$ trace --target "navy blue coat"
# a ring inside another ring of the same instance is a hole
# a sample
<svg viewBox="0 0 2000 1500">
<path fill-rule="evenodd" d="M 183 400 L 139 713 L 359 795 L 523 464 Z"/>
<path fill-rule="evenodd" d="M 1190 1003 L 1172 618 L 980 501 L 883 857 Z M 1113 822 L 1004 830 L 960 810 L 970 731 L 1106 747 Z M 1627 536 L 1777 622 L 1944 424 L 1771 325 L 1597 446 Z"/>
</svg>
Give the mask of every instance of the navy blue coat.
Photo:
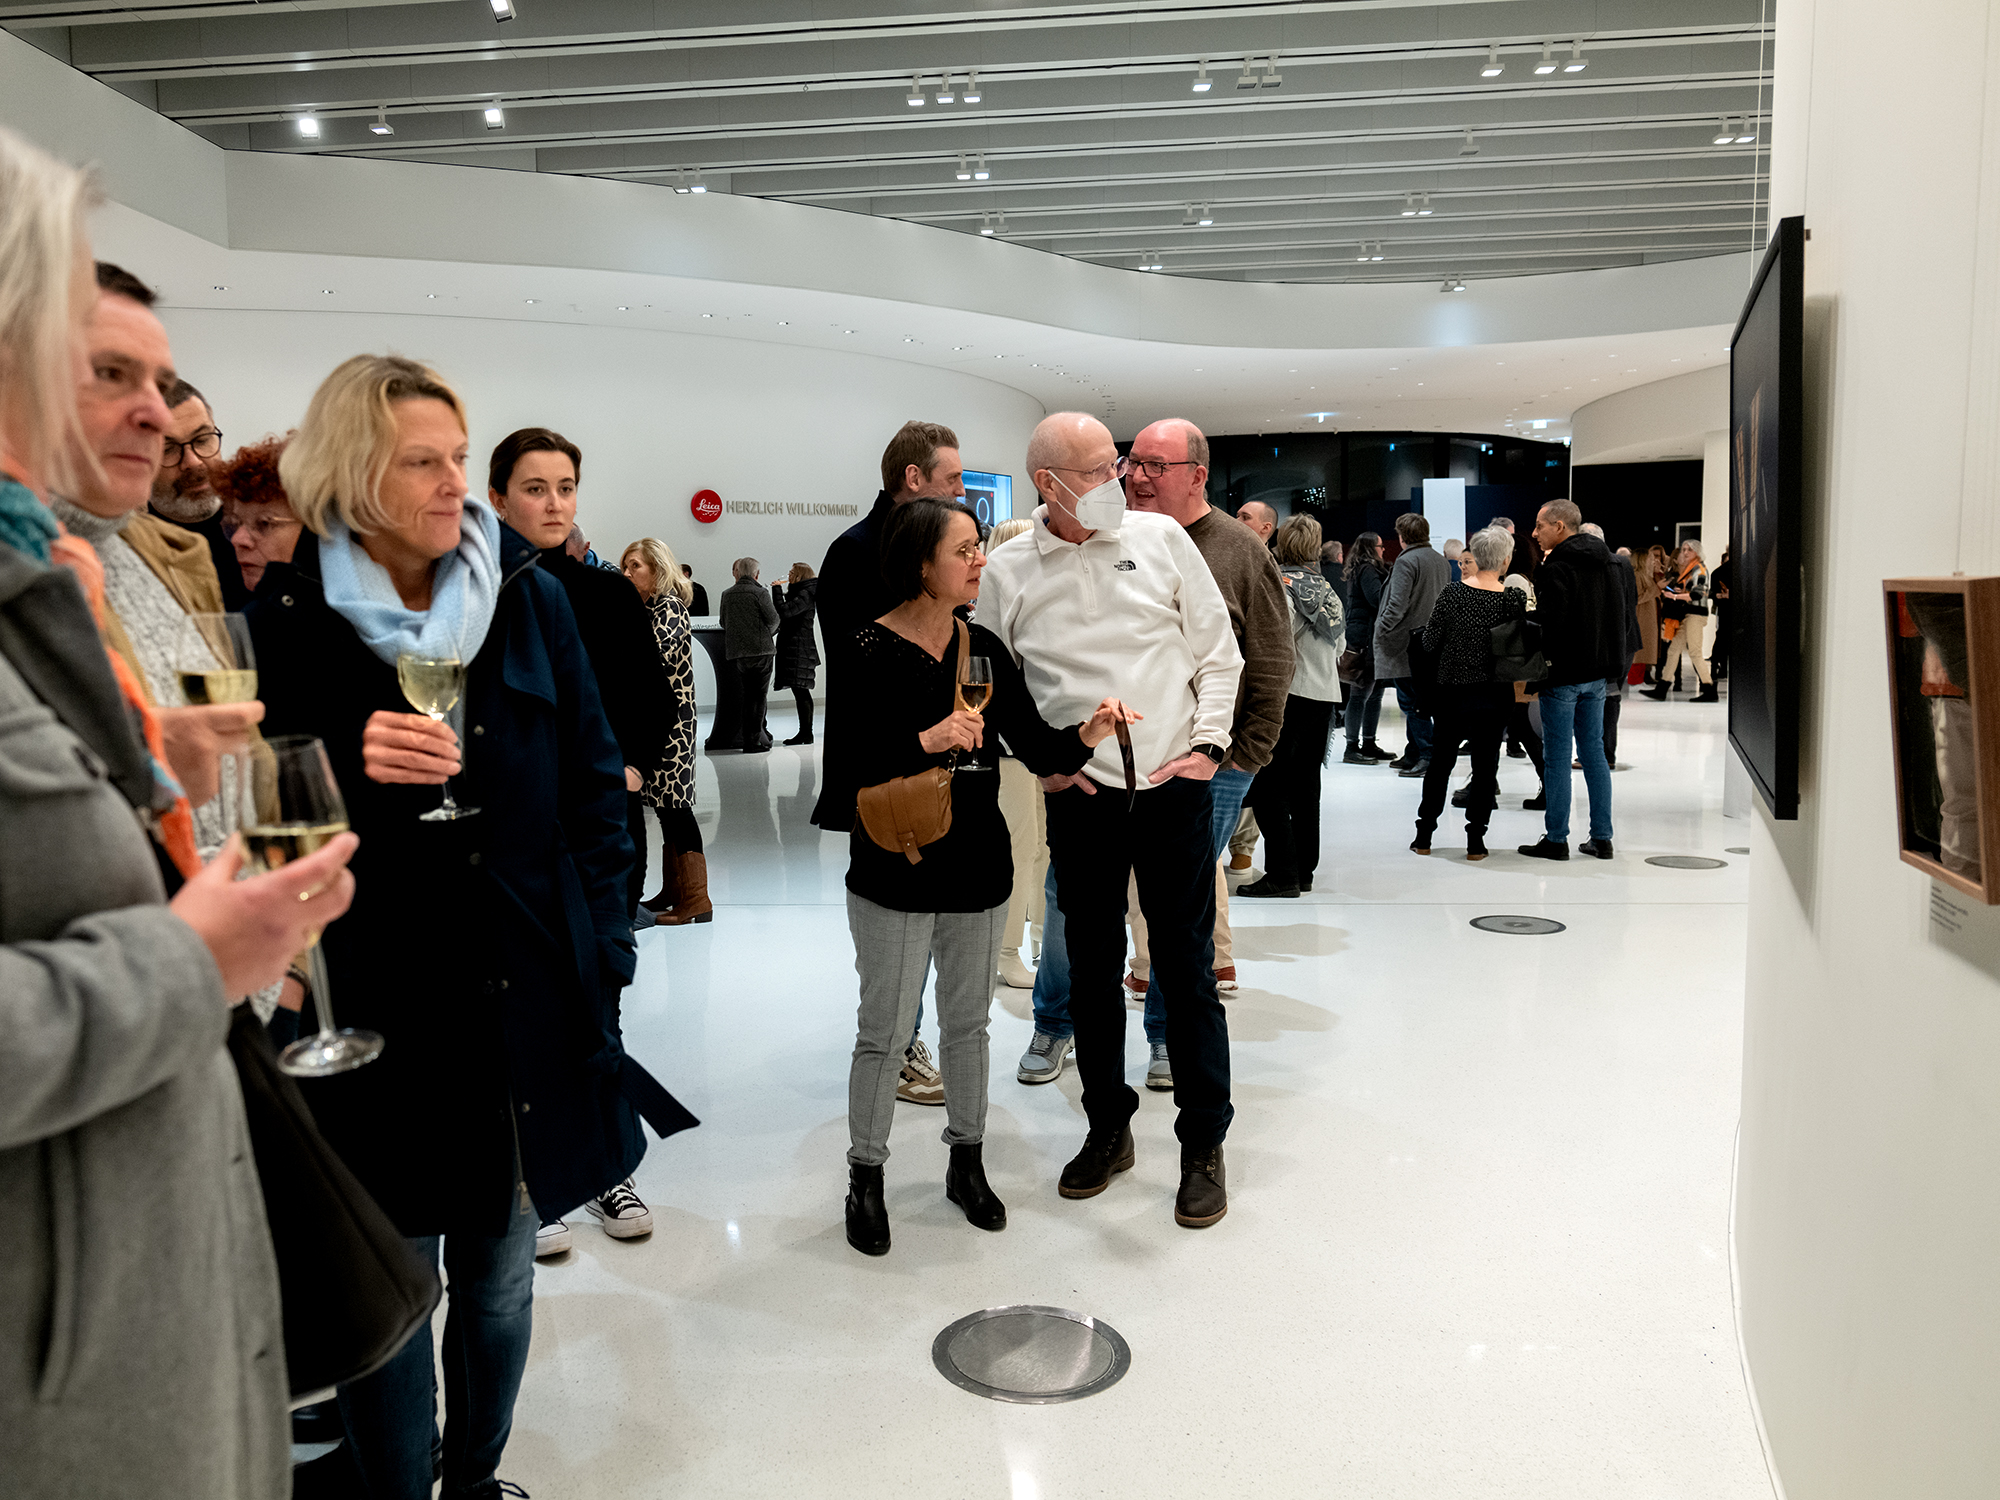
<svg viewBox="0 0 2000 1500">
<path fill-rule="evenodd" d="M 636 964 L 624 893 L 634 849 L 627 834 L 623 767 L 568 600 L 525 539 L 501 529 L 502 586 L 490 631 L 467 670 L 464 773 L 452 783 L 456 800 L 481 812 L 450 823 L 418 820 L 441 799 L 437 786 L 381 785 L 362 773 L 361 730 L 376 709 L 409 712 L 394 672 L 326 602 L 318 574 L 318 538 L 304 535 L 291 564 L 271 566 L 249 611 L 268 735 L 313 734 L 324 742 L 360 844 L 354 906 L 324 934 L 336 1024 L 378 1030 L 388 1043 L 379 1060 L 351 1073 L 301 1084 L 322 1131 L 404 1234 L 501 1233 L 523 1183 L 544 1220 L 569 1211 L 630 1175 L 646 1151 L 638 1110 L 664 1135 L 696 1123 L 622 1051 L 618 999 Z"/>
</svg>

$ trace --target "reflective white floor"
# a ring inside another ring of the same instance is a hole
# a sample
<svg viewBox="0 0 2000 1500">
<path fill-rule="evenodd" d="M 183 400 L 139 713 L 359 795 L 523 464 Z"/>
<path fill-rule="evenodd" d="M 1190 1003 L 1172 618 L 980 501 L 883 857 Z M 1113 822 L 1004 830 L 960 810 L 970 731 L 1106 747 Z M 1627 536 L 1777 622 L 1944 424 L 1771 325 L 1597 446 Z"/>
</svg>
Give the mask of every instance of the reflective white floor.
<svg viewBox="0 0 2000 1500">
<path fill-rule="evenodd" d="M 652 1150 L 637 1179 L 659 1225 L 650 1241 L 614 1243 L 578 1213 L 572 1255 L 538 1267 L 534 1346 L 503 1475 L 540 1497 L 851 1495 L 1054 1500 L 1067 1496 L 1766 1497 L 1770 1492 L 1743 1388 L 1731 1317 L 1726 1217 L 1738 1078 L 1745 883 L 1743 825 L 1721 817 L 1722 710 L 1628 699 L 1615 792 L 1617 860 L 1538 864 L 1511 852 L 1540 833 L 1528 763 L 1506 759 L 1491 861 L 1467 865 L 1451 821 L 1428 860 L 1406 852 L 1419 785 L 1380 768 L 1329 767 L 1319 891 L 1299 901 L 1234 904 L 1241 991 L 1229 1004 L 1237 1117 L 1228 1145 L 1232 1210 L 1214 1229 L 1179 1230 L 1170 1213 L 1178 1166 L 1169 1097 L 1144 1094 L 1137 1168 L 1093 1201 L 1060 1200 L 1054 1181 L 1083 1134 L 1074 1073 L 1035 1089 L 1013 1079 L 1030 1031 L 1026 993 L 997 992 L 987 1167 L 1011 1214 L 1004 1234 L 977 1232 L 942 1197 L 942 1111 L 901 1104 L 887 1174 L 895 1249 L 877 1261 L 843 1241 L 845 1084 L 856 987 L 842 901 L 845 845 L 808 825 L 817 768 L 810 750 L 704 760 L 698 792 L 718 912 L 712 925 L 643 933 L 639 982 L 626 997 L 627 1043 L 706 1123 Z M 1066 1407 L 999 1406 L 952 1387 L 930 1365 L 932 1337 L 961 1314 L 1001 1303 L 1050 1303 L 1098 1314 L 1130 1340 L 1133 1370 L 1111 1391 Z M 1490 936 L 1466 925 L 1485 913 L 1547 914 L 1569 925 L 1552 937 Z M 1668 851 L 1728 858 L 1722 871 L 1670 871 L 1641 861 Z M 1133 1079 L 1144 1069 L 1137 1013 L 1128 1032 Z M 1393 712 L 1380 738 L 1401 745 Z"/>
</svg>

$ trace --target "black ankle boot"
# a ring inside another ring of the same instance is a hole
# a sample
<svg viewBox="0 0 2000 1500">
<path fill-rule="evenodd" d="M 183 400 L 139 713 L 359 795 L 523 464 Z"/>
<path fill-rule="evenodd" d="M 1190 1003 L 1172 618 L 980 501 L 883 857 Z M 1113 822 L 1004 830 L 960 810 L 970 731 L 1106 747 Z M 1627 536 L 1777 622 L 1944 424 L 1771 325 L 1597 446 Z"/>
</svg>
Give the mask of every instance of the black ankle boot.
<svg viewBox="0 0 2000 1500">
<path fill-rule="evenodd" d="M 845 1205 L 846 1235 L 851 1246 L 862 1253 L 875 1256 L 885 1255 L 890 1250 L 890 1232 L 883 1197 L 883 1166 L 850 1163 L 850 1185 Z"/>
<path fill-rule="evenodd" d="M 976 1227 L 991 1231 L 1003 1230 L 1006 1224 L 1006 1207 L 993 1193 L 984 1174 L 981 1143 L 967 1145 L 952 1144 L 945 1182 L 945 1192 L 948 1200 L 962 1208 L 968 1221 Z"/>
</svg>

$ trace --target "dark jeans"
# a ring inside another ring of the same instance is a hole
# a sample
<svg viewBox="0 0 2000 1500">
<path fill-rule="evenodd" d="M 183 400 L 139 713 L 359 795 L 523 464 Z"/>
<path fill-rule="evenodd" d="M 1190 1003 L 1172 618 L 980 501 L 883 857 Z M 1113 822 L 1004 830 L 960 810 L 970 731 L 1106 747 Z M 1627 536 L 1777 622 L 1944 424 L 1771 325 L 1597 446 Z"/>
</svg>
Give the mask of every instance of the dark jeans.
<svg viewBox="0 0 2000 1500">
<path fill-rule="evenodd" d="M 1405 715 L 1407 740 L 1406 755 L 1418 762 L 1430 759 L 1434 738 L 1434 726 L 1431 714 L 1420 707 L 1412 690 L 1414 679 L 1400 678 L 1394 681 L 1398 704 Z"/>
<path fill-rule="evenodd" d="M 628 881 L 628 916 L 636 915 L 639 902 L 643 898 L 648 856 L 644 818 L 645 806 L 639 792 L 628 792 L 627 799 L 628 833 L 634 844 L 634 857 Z"/>
<path fill-rule="evenodd" d="M 746 752 L 760 748 L 769 738 L 765 727 L 768 691 L 772 678 L 775 656 L 737 657 L 730 664 L 737 674 L 740 686 L 740 746 Z"/>
<path fill-rule="evenodd" d="M 1372 680 L 1364 684 L 1355 685 L 1345 713 L 1345 727 L 1347 744 L 1351 748 L 1375 739 L 1378 730 L 1382 699 L 1387 683 L 1377 680 Z"/>
<path fill-rule="evenodd" d="M 1512 686 L 1508 683 L 1486 683 L 1463 686 L 1439 686 L 1434 690 L 1435 736 L 1429 770 L 1425 776 L 1416 825 L 1419 841 L 1427 846 L 1446 805 L 1450 780 L 1461 746 L 1467 750 L 1473 768 L 1465 807 L 1468 833 L 1484 836 L 1497 795 L 1497 769 L 1502 739 L 1512 703 Z"/>
<path fill-rule="evenodd" d="M 494 1477 L 509 1435 L 530 1342 L 537 1214 L 517 1206 L 505 1236 L 494 1238 L 460 1233 L 441 1237 L 449 1307 L 443 1349 L 446 1421 L 443 1436 L 444 1498 L 473 1491 Z M 366 1478 L 369 1500 L 431 1500 L 433 1447 L 438 1441 L 433 1339 L 427 1322 L 389 1363 L 374 1374 L 339 1389 L 338 1402 L 357 1466 Z M 420 1236 L 409 1241 L 434 1266 L 439 1259 L 440 1236 Z"/>
<path fill-rule="evenodd" d="M 1287 698 L 1283 726 L 1270 763 L 1257 773 L 1247 797 L 1266 845 L 1266 878 L 1279 886 L 1294 886 L 1315 875 L 1319 857 L 1322 776 L 1334 703 L 1294 696 Z"/>
<path fill-rule="evenodd" d="M 1047 797 L 1048 834 L 1058 910 L 1063 914 L 1071 983 L 1069 1001 L 1084 1108 L 1092 1130 L 1116 1132 L 1137 1112 L 1138 1096 L 1124 1080 L 1126 1017 L 1122 982 L 1126 953 L 1125 912 L 1128 877 L 1136 876 L 1140 906 L 1149 926 L 1152 974 L 1165 1006 L 1166 1042 L 1174 1064 L 1177 1136 L 1186 1150 L 1205 1151 L 1221 1143 L 1232 1118 L 1227 1022 L 1212 973 L 1216 849 L 1209 783 L 1177 778 L 1137 795 L 1129 812 L 1126 793 L 1099 786 L 1094 796 L 1073 787 Z"/>
<path fill-rule="evenodd" d="M 1622 690 L 1624 683 L 1622 678 L 1606 679 L 1603 743 L 1607 765 L 1615 766 L 1619 721 L 1622 708 Z"/>
</svg>

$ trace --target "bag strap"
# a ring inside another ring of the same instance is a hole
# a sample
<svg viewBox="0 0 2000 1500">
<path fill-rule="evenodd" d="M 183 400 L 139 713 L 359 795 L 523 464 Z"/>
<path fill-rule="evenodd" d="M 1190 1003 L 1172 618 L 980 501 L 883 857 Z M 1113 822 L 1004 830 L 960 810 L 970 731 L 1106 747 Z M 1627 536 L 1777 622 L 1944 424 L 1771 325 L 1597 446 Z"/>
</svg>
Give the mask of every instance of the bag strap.
<svg viewBox="0 0 2000 1500">
<path fill-rule="evenodd" d="M 963 684 L 968 680 L 969 666 L 969 632 L 966 622 L 961 618 L 954 616 L 957 637 L 958 653 L 956 679 L 958 683 Z"/>
</svg>

